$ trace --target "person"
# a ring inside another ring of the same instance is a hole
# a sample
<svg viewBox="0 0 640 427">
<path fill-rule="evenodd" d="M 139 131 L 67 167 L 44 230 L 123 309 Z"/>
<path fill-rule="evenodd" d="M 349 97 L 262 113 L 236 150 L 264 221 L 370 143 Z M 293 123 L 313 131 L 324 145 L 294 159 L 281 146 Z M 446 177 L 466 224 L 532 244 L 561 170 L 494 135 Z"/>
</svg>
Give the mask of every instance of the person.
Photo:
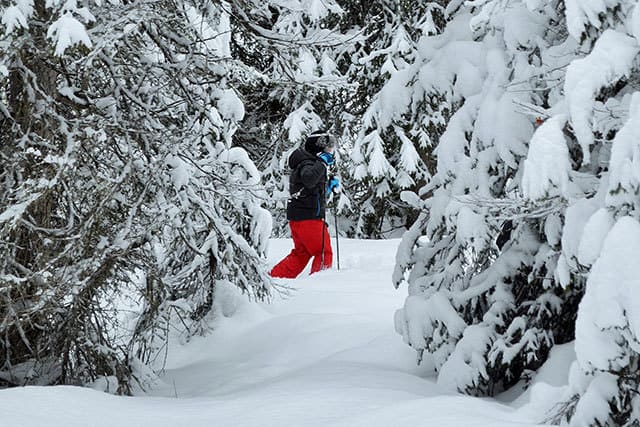
<svg viewBox="0 0 640 427">
<path fill-rule="evenodd" d="M 271 269 L 270 276 L 277 278 L 295 278 L 302 272 L 312 257 L 311 274 L 331 267 L 333 255 L 327 225 L 324 220 L 326 199 L 333 189 L 338 187 L 339 183 L 337 178 L 328 179 L 328 168 L 335 164 L 334 154 L 335 144 L 333 137 L 323 130 L 311 133 L 306 140 L 303 148 L 298 148 L 291 153 L 288 162 L 291 172 L 289 180 L 289 187 L 290 197 L 287 204 L 287 217 L 294 245 L 292 251 L 282 260 Z"/>
</svg>

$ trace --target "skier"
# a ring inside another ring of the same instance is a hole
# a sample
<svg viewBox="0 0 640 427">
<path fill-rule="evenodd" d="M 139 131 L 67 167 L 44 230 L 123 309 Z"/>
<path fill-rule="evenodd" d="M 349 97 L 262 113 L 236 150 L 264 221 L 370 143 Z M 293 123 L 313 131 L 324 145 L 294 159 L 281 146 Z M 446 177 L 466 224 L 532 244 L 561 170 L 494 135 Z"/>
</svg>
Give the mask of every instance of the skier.
<svg viewBox="0 0 640 427">
<path fill-rule="evenodd" d="M 290 197 L 287 204 L 287 217 L 294 245 L 293 250 L 271 270 L 270 275 L 277 278 L 295 278 L 303 271 L 309 261 L 313 257 L 311 273 L 330 268 L 332 264 L 333 255 L 327 225 L 324 220 L 326 199 L 333 189 L 338 187 L 339 183 L 337 178 L 328 179 L 328 168 L 334 164 L 334 155 L 335 143 L 333 137 L 325 131 L 315 131 L 307 138 L 304 145 L 304 149 L 298 147 L 290 156 L 288 161 L 291 172 L 289 185 Z"/>
</svg>

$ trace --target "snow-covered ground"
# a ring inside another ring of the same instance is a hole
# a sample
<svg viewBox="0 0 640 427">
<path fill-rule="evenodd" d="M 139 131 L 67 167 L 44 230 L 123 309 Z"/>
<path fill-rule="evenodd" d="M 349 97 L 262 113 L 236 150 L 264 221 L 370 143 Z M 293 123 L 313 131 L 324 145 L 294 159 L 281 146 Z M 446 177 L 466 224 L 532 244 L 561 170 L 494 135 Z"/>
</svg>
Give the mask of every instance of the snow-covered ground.
<svg viewBox="0 0 640 427">
<path fill-rule="evenodd" d="M 48 426 L 52 427 L 93 426 L 337 426 L 491 426 L 533 426 L 545 418 L 545 413 L 566 383 L 568 366 L 573 354 L 571 346 L 562 346 L 555 350 L 552 359 L 538 374 L 539 384 L 521 396 L 511 393 L 498 399 L 479 399 L 442 391 L 430 376 L 427 367 L 416 367 L 414 353 L 393 329 L 393 314 L 404 302 L 406 289 L 394 290 L 390 280 L 398 240 L 362 241 L 343 239 L 341 243 L 341 271 L 332 270 L 286 282 L 293 289 L 286 299 L 276 298 L 272 304 L 241 303 L 234 316 L 222 319 L 214 332 L 184 345 L 173 344 L 162 382 L 146 396 L 119 397 L 80 387 L 27 387 L 0 391 L 1 425 L 7 427 Z M 272 240 L 269 259 L 273 264 L 290 249 L 290 240 Z"/>
</svg>

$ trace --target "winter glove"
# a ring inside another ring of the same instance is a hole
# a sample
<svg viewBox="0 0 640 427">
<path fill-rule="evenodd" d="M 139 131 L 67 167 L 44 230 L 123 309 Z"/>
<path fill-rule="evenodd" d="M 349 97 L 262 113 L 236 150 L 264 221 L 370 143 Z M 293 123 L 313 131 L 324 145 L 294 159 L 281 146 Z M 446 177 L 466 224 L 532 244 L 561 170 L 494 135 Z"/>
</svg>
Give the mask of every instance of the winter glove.
<svg viewBox="0 0 640 427">
<path fill-rule="evenodd" d="M 327 187 L 326 195 L 329 196 L 333 190 L 339 188 L 339 182 L 338 178 L 334 177 L 332 177 L 329 181 Z"/>
<path fill-rule="evenodd" d="M 317 155 L 327 166 L 332 166 L 335 162 L 333 153 L 328 152 L 323 152 Z"/>
</svg>

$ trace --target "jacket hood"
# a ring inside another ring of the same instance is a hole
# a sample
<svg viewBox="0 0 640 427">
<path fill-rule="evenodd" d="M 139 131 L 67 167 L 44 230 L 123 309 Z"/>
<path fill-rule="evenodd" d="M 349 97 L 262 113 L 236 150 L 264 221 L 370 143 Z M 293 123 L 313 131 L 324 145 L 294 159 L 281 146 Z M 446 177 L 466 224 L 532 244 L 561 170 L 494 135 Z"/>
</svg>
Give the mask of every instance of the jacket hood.
<svg viewBox="0 0 640 427">
<path fill-rule="evenodd" d="M 306 140 L 304 145 L 304 149 L 308 152 L 315 154 L 319 153 L 323 151 L 328 147 L 331 147 L 335 146 L 335 141 L 331 135 L 325 131 L 316 131 L 309 136 Z"/>
<path fill-rule="evenodd" d="M 305 160 L 317 160 L 318 158 L 314 155 L 300 148 L 299 148 L 294 151 L 290 155 L 288 160 L 289 168 L 294 169 L 301 163 Z"/>
</svg>

